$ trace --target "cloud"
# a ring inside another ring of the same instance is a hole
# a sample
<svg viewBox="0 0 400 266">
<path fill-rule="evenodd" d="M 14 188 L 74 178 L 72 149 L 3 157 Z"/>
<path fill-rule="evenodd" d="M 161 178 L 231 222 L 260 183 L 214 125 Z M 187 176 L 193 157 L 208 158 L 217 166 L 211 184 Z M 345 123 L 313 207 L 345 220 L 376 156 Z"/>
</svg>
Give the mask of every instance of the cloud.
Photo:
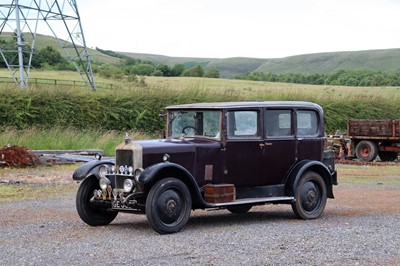
<svg viewBox="0 0 400 266">
<path fill-rule="evenodd" d="M 80 13 L 86 39 L 87 45 L 118 51 L 160 54 L 171 56 L 202 57 L 216 57 L 220 58 L 242 56 L 267 58 L 288 56 L 299 54 L 335 51 L 377 49 L 399 47 L 399 42 L 397 16 L 400 12 L 400 3 L 396 1 L 360 0 L 327 0 L 323 1 L 311 0 L 283 0 L 279 1 L 261 0 L 236 1 L 232 0 L 206 0 L 196 1 L 174 0 L 152 0 L 140 1 L 116 0 L 112 1 L 98 0 L 87 0 L 77 3 Z"/>
</svg>

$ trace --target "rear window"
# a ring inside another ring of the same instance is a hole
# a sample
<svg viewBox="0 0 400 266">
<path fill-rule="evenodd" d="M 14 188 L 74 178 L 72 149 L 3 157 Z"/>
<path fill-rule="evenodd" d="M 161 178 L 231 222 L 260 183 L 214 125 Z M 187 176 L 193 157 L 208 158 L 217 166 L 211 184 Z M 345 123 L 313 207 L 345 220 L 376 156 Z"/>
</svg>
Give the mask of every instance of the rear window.
<svg viewBox="0 0 400 266">
<path fill-rule="evenodd" d="M 315 111 L 303 110 L 301 111 L 297 111 L 297 135 L 300 136 L 305 136 L 316 135 L 318 132 L 318 117 Z"/>
</svg>

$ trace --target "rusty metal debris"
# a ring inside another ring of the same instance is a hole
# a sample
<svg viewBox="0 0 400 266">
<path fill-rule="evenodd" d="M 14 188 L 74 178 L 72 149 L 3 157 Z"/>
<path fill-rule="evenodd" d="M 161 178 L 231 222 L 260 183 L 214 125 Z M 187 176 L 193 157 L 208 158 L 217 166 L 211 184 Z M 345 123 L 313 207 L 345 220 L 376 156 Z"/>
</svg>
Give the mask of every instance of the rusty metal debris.
<svg viewBox="0 0 400 266">
<path fill-rule="evenodd" d="M 35 153 L 28 149 L 27 148 L 15 145 L 7 144 L 9 145 L 7 145 L 0 149 L 0 167 L 34 167 L 40 165 L 40 163 L 39 159 L 35 154 Z"/>
<path fill-rule="evenodd" d="M 84 150 L 32 150 L 40 160 L 41 164 L 45 165 L 66 164 L 72 164 L 82 162 L 87 162 L 96 159 L 95 156 L 100 156 L 104 159 L 113 159 L 110 157 L 105 157 L 104 151 L 99 149 L 88 149 Z"/>
</svg>

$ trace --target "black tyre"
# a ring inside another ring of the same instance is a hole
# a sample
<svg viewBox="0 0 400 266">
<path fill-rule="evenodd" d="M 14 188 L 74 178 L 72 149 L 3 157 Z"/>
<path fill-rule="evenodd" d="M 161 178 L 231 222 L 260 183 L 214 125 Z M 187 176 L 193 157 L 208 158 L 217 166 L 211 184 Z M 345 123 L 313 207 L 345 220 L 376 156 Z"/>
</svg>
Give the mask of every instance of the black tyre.
<svg viewBox="0 0 400 266">
<path fill-rule="evenodd" d="M 161 234 L 167 234 L 179 232 L 185 227 L 189 219 L 192 205 L 192 199 L 189 190 L 183 182 L 175 178 L 167 178 L 159 181 L 152 187 L 146 200 L 146 215 L 150 224 L 154 230 Z"/>
<path fill-rule="evenodd" d="M 240 205 L 238 206 L 228 206 L 227 209 L 229 212 L 236 214 L 244 214 L 248 212 L 252 207 L 252 205 Z"/>
<path fill-rule="evenodd" d="M 363 140 L 358 143 L 355 149 L 356 157 L 361 161 L 365 162 L 369 162 L 375 160 L 378 154 L 378 149 L 376 143 L 375 143 L 371 141 Z"/>
<path fill-rule="evenodd" d="M 108 209 L 97 206 L 93 203 L 89 201 L 93 196 L 95 189 L 99 189 L 99 184 L 98 180 L 95 176 L 91 176 L 82 181 L 79 187 L 76 197 L 76 205 L 77 211 L 80 217 L 83 221 L 89 225 L 94 226 L 108 225 L 110 223 L 114 220 L 118 213 L 119 212 L 109 211 Z"/>
<path fill-rule="evenodd" d="M 295 195 L 295 202 L 292 203 L 292 208 L 297 217 L 301 219 L 315 219 L 321 216 L 325 208 L 326 203 L 327 199 L 327 191 L 325 182 L 319 174 L 311 171 L 304 173 L 294 191 Z"/>
<path fill-rule="evenodd" d="M 398 154 L 397 152 L 383 151 L 379 151 L 378 154 L 380 159 L 385 162 L 394 161 L 398 158 Z"/>
</svg>

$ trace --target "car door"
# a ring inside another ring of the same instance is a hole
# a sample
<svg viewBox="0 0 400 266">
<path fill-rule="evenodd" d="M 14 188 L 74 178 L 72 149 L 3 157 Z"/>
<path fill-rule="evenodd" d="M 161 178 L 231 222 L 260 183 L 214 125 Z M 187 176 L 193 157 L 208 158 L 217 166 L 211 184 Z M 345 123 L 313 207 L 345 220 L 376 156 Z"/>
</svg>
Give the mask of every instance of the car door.
<svg viewBox="0 0 400 266">
<path fill-rule="evenodd" d="M 233 110 L 226 113 L 226 124 L 227 126 L 225 151 L 226 155 L 226 165 L 224 182 L 234 184 L 238 187 L 249 186 L 255 186 L 260 185 L 263 179 L 264 172 L 263 169 L 263 159 L 264 155 L 263 142 L 261 127 L 261 115 L 260 110 Z"/>
<path fill-rule="evenodd" d="M 318 160 L 318 161 L 322 160 L 323 149 L 325 138 L 320 125 L 322 120 L 322 119 L 319 115 L 319 113 L 314 110 L 297 110 L 296 114 L 297 140 L 298 157 L 299 161 L 306 159 Z"/>
<path fill-rule="evenodd" d="M 264 154 L 264 185 L 268 185 L 283 184 L 289 172 L 296 162 L 297 160 L 297 154 L 295 133 L 294 126 L 294 110 L 287 108 L 289 109 L 266 109 L 264 112 L 264 127 L 265 135 L 263 144 Z"/>
</svg>

